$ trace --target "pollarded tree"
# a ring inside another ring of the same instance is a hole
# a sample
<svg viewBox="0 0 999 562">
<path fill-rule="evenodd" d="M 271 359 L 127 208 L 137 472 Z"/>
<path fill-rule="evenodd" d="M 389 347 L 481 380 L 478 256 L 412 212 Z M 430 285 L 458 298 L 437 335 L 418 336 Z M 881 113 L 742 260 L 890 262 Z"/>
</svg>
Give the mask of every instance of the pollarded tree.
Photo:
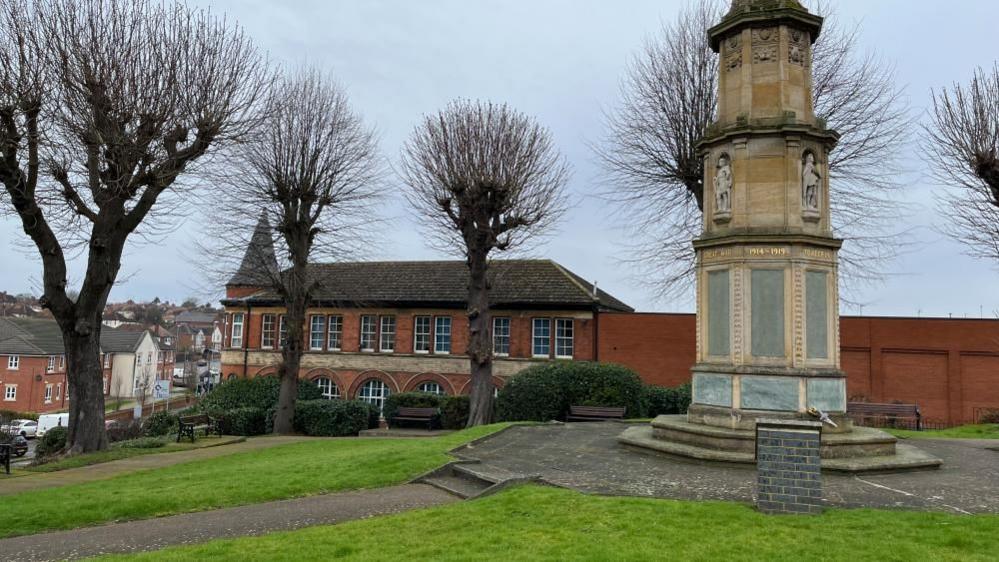
<svg viewBox="0 0 999 562">
<path fill-rule="evenodd" d="M 693 280 L 694 254 L 690 241 L 701 233 L 704 168 L 696 146 L 707 126 L 716 119 L 718 74 L 718 56 L 711 50 L 705 30 L 722 20 L 723 6 L 718 0 L 696 0 L 681 11 L 675 21 L 664 25 L 658 36 L 649 39 L 632 61 L 623 82 L 619 106 L 607 116 L 607 139 L 594 148 L 609 177 L 604 196 L 615 202 L 632 241 L 631 261 L 643 271 L 642 277 L 661 298 L 682 295 Z M 849 240 L 840 255 L 843 280 L 856 285 L 878 280 L 904 238 L 894 229 L 900 208 L 894 196 L 900 186 L 897 164 L 900 142 L 911 121 L 901 87 L 896 83 L 894 67 L 872 56 L 859 53 L 858 28 L 841 28 L 833 14 L 826 14 L 826 21 L 813 49 L 812 65 L 814 113 L 842 136 L 829 161 L 833 225 L 837 235 Z"/>
<path fill-rule="evenodd" d="M 105 449 L 104 401 L 99 349 L 102 313 L 121 266 L 123 249 L 130 238 L 154 236 L 170 229 L 163 213 L 183 202 L 183 179 L 192 175 L 194 166 L 245 134 L 252 125 L 252 109 L 267 78 L 263 61 L 247 37 L 229 22 L 178 3 L 159 4 L 146 0 L 0 0 L 0 179 L 5 197 L 0 206 L 17 218 L 39 254 L 43 271 L 43 306 L 51 310 L 62 332 L 66 352 L 70 405 L 68 449 L 73 453 Z M 71 298 L 67 254 L 85 254 L 85 267 L 77 298 Z"/>
<path fill-rule="evenodd" d="M 469 324 L 468 354 L 472 381 L 469 427 L 491 422 L 493 393 L 489 263 L 490 253 L 514 250 L 534 241 L 560 218 L 568 205 L 564 191 L 569 173 L 568 166 L 553 144 L 550 133 L 531 118 L 506 106 L 480 102 L 456 101 L 436 115 L 426 116 L 403 148 L 402 174 L 409 188 L 407 196 L 421 225 L 425 226 L 437 247 L 464 256 L 469 270 L 467 313 Z"/>
<path fill-rule="evenodd" d="M 933 93 L 933 107 L 930 124 L 926 126 L 927 138 L 924 150 L 937 178 L 948 189 L 941 198 L 941 212 L 950 223 L 943 229 L 955 239 L 965 244 L 972 255 L 999 261 L 999 66 L 994 66 L 990 73 L 979 68 L 968 85 L 955 84 L 952 88 Z"/>
<path fill-rule="evenodd" d="M 275 81 L 262 105 L 259 132 L 239 150 L 237 161 L 240 173 L 233 176 L 232 184 L 211 207 L 224 212 L 213 214 L 217 230 L 217 254 L 222 264 L 243 255 L 235 280 L 240 284 L 265 287 L 277 294 L 285 305 L 286 338 L 281 343 L 282 360 L 278 369 L 281 385 L 273 432 L 291 433 L 305 333 L 306 311 L 321 280 L 310 276 L 309 261 L 336 259 L 351 254 L 351 247 L 364 248 L 365 228 L 377 215 L 374 205 L 381 192 L 382 165 L 374 133 L 350 107 L 347 97 L 332 78 L 316 70 L 302 69 Z"/>
</svg>

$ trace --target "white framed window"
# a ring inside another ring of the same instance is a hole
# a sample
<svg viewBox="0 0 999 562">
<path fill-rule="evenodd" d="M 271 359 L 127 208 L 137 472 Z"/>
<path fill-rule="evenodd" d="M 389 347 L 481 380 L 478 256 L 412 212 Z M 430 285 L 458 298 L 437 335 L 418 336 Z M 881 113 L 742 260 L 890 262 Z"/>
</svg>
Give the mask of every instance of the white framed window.
<svg viewBox="0 0 999 562">
<path fill-rule="evenodd" d="M 279 320 L 279 339 L 277 343 L 279 348 L 283 348 L 288 338 L 288 332 L 287 325 L 285 319 L 285 315 L 280 315 Z"/>
<path fill-rule="evenodd" d="M 319 351 L 323 350 L 323 345 L 325 338 L 325 327 L 326 321 L 325 316 L 319 315 L 313 315 L 310 319 L 310 350 L 315 351 Z"/>
<path fill-rule="evenodd" d="M 370 352 L 374 352 L 377 332 L 376 317 L 371 315 L 362 315 L 360 329 L 360 347 L 361 351 Z"/>
<path fill-rule="evenodd" d="M 394 351 L 395 346 L 396 326 L 396 320 L 395 316 L 382 316 L 380 319 L 379 346 L 379 351 L 389 353 Z"/>
<path fill-rule="evenodd" d="M 15 401 L 17 392 L 17 384 L 6 384 L 4 392 L 4 401 Z"/>
<path fill-rule="evenodd" d="M 442 386 L 438 383 L 433 381 L 425 381 L 427 382 L 420 383 L 417 389 L 420 393 L 421 392 L 439 395 L 444 395 L 445 393 Z"/>
<path fill-rule="evenodd" d="M 555 354 L 557 358 L 572 359 L 574 348 L 573 343 L 574 327 L 574 323 L 573 319 L 556 319 L 555 346 Z"/>
<path fill-rule="evenodd" d="M 342 347 L 343 316 L 338 315 L 330 315 L 328 321 L 328 350 L 333 351 L 340 351 Z"/>
<path fill-rule="evenodd" d="M 263 314 L 261 318 L 261 349 L 274 349 L 275 330 L 275 314 Z"/>
<path fill-rule="evenodd" d="M 106 368 L 110 368 L 110 361 L 111 357 L 110 354 L 106 353 L 103 356 L 103 368 L 108 369 Z"/>
<path fill-rule="evenodd" d="M 65 357 L 66 356 L 63 355 L 59 356 L 59 371 L 64 371 L 65 369 Z"/>
<path fill-rule="evenodd" d="M 430 349 L 431 327 L 431 316 L 414 316 L 414 353 L 429 353 Z"/>
<path fill-rule="evenodd" d="M 550 357 L 551 335 L 551 320 L 548 318 L 534 318 L 532 322 L 532 356 L 537 357 Z"/>
<path fill-rule="evenodd" d="M 8 370 L 19 370 L 19 359 L 20 359 L 18 355 L 10 355 L 8 358 Z"/>
<path fill-rule="evenodd" d="M 49 356 L 48 359 L 48 363 L 46 369 L 46 373 L 51 373 L 55 371 L 56 361 L 56 357 L 54 356 Z"/>
<path fill-rule="evenodd" d="M 435 316 L 434 347 L 434 353 L 441 354 L 450 354 L 451 350 L 451 335 L 452 319 L 448 316 Z"/>
<path fill-rule="evenodd" d="M 243 337 L 244 313 L 235 313 L 233 316 L 233 322 L 231 336 L 230 347 L 235 348 L 241 348 L 243 343 Z"/>
<path fill-rule="evenodd" d="M 53 392 L 53 384 L 46 384 L 44 392 L 44 402 L 48 404 L 52 402 Z"/>
<path fill-rule="evenodd" d="M 511 319 L 507 317 L 493 317 L 493 329 L 492 333 L 493 345 L 493 353 L 499 356 L 508 356 L 510 352 L 510 331 Z"/>
<path fill-rule="evenodd" d="M 106 396 L 107 395 L 109 394 L 110 386 L 110 377 L 106 375 L 103 379 L 103 392 Z"/>
<path fill-rule="evenodd" d="M 153 358 L 153 354 L 150 350 L 150 352 L 147 352 L 147 364 L 151 364 L 150 365 L 154 363 Z"/>
<path fill-rule="evenodd" d="M 323 398 L 331 400 L 334 399 L 339 399 L 341 395 L 337 384 L 327 377 L 318 377 L 314 381 L 321 391 Z"/>
<path fill-rule="evenodd" d="M 57 400 L 61 399 L 62 393 L 62 383 L 57 383 L 55 389 L 55 399 Z"/>
<path fill-rule="evenodd" d="M 376 406 L 380 413 L 384 406 L 385 400 L 390 394 L 389 387 L 383 381 L 376 379 L 370 379 L 362 385 L 358 394 L 358 399 L 365 401 Z"/>
<path fill-rule="evenodd" d="M 142 364 L 142 355 L 143 354 L 139 353 L 137 354 L 136 355 L 136 366 L 141 366 Z"/>
</svg>

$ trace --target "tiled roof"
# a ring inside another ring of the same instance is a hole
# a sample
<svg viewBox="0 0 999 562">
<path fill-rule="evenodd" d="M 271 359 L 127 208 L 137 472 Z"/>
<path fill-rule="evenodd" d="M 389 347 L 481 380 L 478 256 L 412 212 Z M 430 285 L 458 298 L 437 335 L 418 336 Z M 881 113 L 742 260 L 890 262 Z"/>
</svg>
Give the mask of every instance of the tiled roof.
<svg viewBox="0 0 999 562">
<path fill-rule="evenodd" d="M 266 211 L 261 214 L 238 270 L 230 279 L 226 285 L 241 286 L 257 286 L 269 283 L 278 274 L 279 270 L 275 252 L 271 226 Z"/>
<path fill-rule="evenodd" d="M 146 330 L 136 331 L 121 330 L 105 327 L 101 330 L 101 347 L 103 352 L 110 353 L 133 353 L 147 332 Z"/>
<path fill-rule="evenodd" d="M 60 355 L 64 353 L 64 349 L 61 332 L 56 322 L 52 319 L 0 318 L 0 355 Z"/>
<path fill-rule="evenodd" d="M 319 284 L 313 300 L 324 303 L 363 306 L 367 305 L 446 306 L 463 307 L 467 298 L 468 270 L 465 261 L 414 261 L 410 262 L 353 262 L 310 265 L 309 276 Z M 498 260 L 490 263 L 489 274 L 491 285 L 490 300 L 493 307 L 589 308 L 595 305 L 607 310 L 630 311 L 634 309 L 604 291 L 598 290 L 595 298 L 593 285 L 551 260 Z M 278 299 L 273 291 L 263 290 L 246 299 L 252 302 L 274 302 Z M 239 300 L 226 300 L 226 304 L 236 304 Z"/>
<path fill-rule="evenodd" d="M 175 324 L 211 324 L 217 320 L 217 314 L 212 312 L 186 311 L 177 315 L 175 319 Z"/>
</svg>

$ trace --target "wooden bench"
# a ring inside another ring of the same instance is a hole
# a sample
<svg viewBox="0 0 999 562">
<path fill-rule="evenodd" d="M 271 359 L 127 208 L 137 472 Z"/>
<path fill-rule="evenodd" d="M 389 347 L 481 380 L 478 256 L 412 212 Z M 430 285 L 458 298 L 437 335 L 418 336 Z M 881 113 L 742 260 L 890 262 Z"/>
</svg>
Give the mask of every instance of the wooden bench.
<svg viewBox="0 0 999 562">
<path fill-rule="evenodd" d="M 198 430 L 202 430 L 205 436 L 214 433 L 221 437 L 222 435 L 221 420 L 216 419 L 206 414 L 187 416 L 180 417 L 178 431 L 177 440 L 178 444 L 183 437 L 189 437 L 192 443 L 195 441 L 195 435 Z"/>
<path fill-rule="evenodd" d="M 916 427 L 917 431 L 921 430 L 921 414 L 917 404 L 870 403 L 862 402 L 852 402 L 848 404 L 847 411 L 848 415 L 858 424 L 863 425 L 864 421 L 870 418 L 889 418 L 894 419 L 898 418 L 915 419 Z"/>
<path fill-rule="evenodd" d="M 626 409 L 622 407 L 604 407 L 582 406 L 571 406 L 569 415 L 567 417 L 567 421 L 601 421 L 617 419 L 623 419 L 625 414 Z"/>
<path fill-rule="evenodd" d="M 389 421 L 389 426 L 396 425 L 398 421 L 413 422 L 427 422 L 428 430 L 432 430 L 434 422 L 439 416 L 439 409 L 431 407 L 427 408 L 409 407 L 399 407 L 397 412 Z"/>
<path fill-rule="evenodd" d="M 13 454 L 13 443 L 5 443 L 0 445 L 0 464 L 8 475 L 11 473 L 11 462 Z"/>
</svg>

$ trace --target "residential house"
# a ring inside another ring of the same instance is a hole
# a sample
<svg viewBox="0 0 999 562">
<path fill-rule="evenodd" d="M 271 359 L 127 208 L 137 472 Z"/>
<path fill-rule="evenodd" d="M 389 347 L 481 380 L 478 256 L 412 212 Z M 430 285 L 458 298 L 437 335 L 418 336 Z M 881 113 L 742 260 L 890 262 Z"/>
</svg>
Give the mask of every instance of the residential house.
<svg viewBox="0 0 999 562">
<path fill-rule="evenodd" d="M 168 379 L 174 368 L 171 363 L 168 370 L 158 361 L 161 351 L 156 338 L 147 330 L 137 331 L 117 330 L 106 328 L 101 333 L 101 344 L 102 350 L 109 361 L 111 371 L 105 385 L 107 395 L 117 397 L 150 396 L 155 379 Z"/>
<path fill-rule="evenodd" d="M 65 353 L 60 329 L 54 320 L 46 319 L 0 317 L 0 394 L 0 409 L 39 413 L 62 410 L 68 407 L 68 391 Z"/>
</svg>

